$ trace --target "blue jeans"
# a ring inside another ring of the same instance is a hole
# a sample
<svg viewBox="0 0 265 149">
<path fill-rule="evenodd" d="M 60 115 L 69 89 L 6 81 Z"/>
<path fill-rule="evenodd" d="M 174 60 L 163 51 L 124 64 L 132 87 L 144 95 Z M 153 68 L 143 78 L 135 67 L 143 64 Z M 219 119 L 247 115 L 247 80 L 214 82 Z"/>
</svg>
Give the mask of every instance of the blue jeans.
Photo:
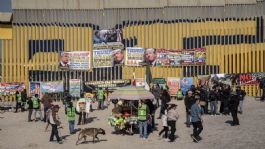
<svg viewBox="0 0 265 149">
<path fill-rule="evenodd" d="M 141 139 L 142 137 L 147 138 L 147 121 L 139 121 L 139 132 Z"/>
<path fill-rule="evenodd" d="M 69 129 L 70 133 L 74 133 L 75 129 L 74 130 L 75 121 L 74 120 L 72 121 L 68 121 L 69 125 Z"/>
<path fill-rule="evenodd" d="M 217 101 L 212 101 L 210 102 L 211 110 L 211 114 L 216 114 L 217 108 Z"/>
<path fill-rule="evenodd" d="M 239 111 L 242 112 L 243 112 L 243 100 L 240 100 L 239 105 Z"/>
</svg>

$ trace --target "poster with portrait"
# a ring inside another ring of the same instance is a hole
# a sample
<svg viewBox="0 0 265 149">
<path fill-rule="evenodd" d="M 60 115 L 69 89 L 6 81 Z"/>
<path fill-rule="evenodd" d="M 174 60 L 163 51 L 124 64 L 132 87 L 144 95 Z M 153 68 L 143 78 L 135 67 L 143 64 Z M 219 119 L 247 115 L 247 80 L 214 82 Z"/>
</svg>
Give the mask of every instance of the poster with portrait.
<svg viewBox="0 0 265 149">
<path fill-rule="evenodd" d="M 110 42 L 121 42 L 123 41 L 123 37 L 122 30 L 118 28 L 113 28 L 111 29 L 97 30 L 93 32 L 93 44 L 98 44 Z"/>
<path fill-rule="evenodd" d="M 172 77 L 168 77 L 167 80 L 167 85 L 169 88 L 169 94 L 172 95 L 176 95 L 178 90 L 180 89 L 180 78 Z"/>
<path fill-rule="evenodd" d="M 112 49 L 102 49 L 100 50 L 93 50 L 93 67 L 96 68 L 111 67 L 113 66 L 113 60 L 112 53 Z"/>
<path fill-rule="evenodd" d="M 183 65 L 193 65 L 194 63 L 194 55 L 195 51 L 193 50 L 182 50 L 181 63 Z"/>
<path fill-rule="evenodd" d="M 124 50 L 122 49 L 116 49 L 112 51 L 113 64 L 114 66 L 117 65 L 123 65 L 124 63 Z"/>
<path fill-rule="evenodd" d="M 81 84 L 81 80 L 79 79 L 70 79 L 69 82 L 69 89 L 70 87 L 69 92 L 72 97 L 80 97 Z"/>
<path fill-rule="evenodd" d="M 78 70 L 89 70 L 90 68 L 90 51 L 75 51 L 73 52 L 61 52 L 59 67 L 59 68 L 63 69 Z"/>
<path fill-rule="evenodd" d="M 140 66 L 140 63 L 143 62 L 144 58 L 144 53 L 145 49 L 144 48 L 136 47 L 127 47 L 126 50 L 126 58 L 125 65 L 130 66 Z"/>
<path fill-rule="evenodd" d="M 181 50 L 169 49 L 156 49 L 157 55 L 156 66 L 179 66 L 181 63 L 182 54 Z"/>
<path fill-rule="evenodd" d="M 198 65 L 204 65 L 206 62 L 206 49 L 204 48 L 197 48 L 195 49 L 194 58 L 194 63 Z"/>
<path fill-rule="evenodd" d="M 190 77 L 186 77 L 188 78 L 182 78 L 180 81 L 180 87 L 183 94 L 184 95 L 186 95 L 186 93 L 190 88 L 193 84 L 193 79 Z"/>
<path fill-rule="evenodd" d="M 53 81 L 51 82 L 41 82 L 41 86 L 40 84 L 41 89 L 41 93 L 57 93 L 64 92 L 63 81 Z"/>
<path fill-rule="evenodd" d="M 40 85 L 42 83 L 38 82 L 30 82 L 29 86 L 30 84 L 29 89 L 30 89 L 29 92 L 30 90 L 30 95 L 35 95 L 35 94 L 39 95 L 39 98 L 41 94 Z"/>
</svg>

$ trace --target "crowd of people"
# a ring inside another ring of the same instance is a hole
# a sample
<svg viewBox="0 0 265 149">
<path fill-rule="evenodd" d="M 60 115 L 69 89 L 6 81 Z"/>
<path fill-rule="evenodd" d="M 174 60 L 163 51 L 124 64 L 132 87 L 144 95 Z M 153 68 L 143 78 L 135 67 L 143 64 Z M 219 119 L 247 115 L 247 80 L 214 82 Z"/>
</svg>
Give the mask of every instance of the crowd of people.
<svg viewBox="0 0 265 149">
<path fill-rule="evenodd" d="M 237 115 L 238 112 L 242 114 L 243 112 L 243 103 L 246 92 L 238 86 L 236 87 L 217 82 L 213 82 L 213 86 L 210 88 L 200 85 L 196 87 L 193 85 L 183 96 L 180 89 L 177 94 L 184 97 L 184 103 L 186 110 L 186 121 L 185 123 L 187 127 L 193 126 L 193 133 L 191 136 L 194 142 L 198 142 L 203 139 L 200 135 L 203 129 L 203 122 L 202 115 L 208 114 L 213 116 L 218 115 L 232 115 L 233 121 L 232 126 L 236 126 L 240 124 Z M 137 115 L 139 132 L 140 138 L 147 139 L 149 134 L 156 130 L 157 130 L 155 123 L 155 116 L 156 110 L 159 110 L 159 115 L 157 119 L 161 119 L 163 128 L 159 131 L 158 136 L 164 138 L 165 141 L 174 142 L 177 137 L 176 132 L 176 124 L 179 118 L 178 105 L 170 97 L 167 86 L 162 88 L 157 84 L 152 86 L 150 92 L 152 92 L 155 98 L 154 100 L 139 100 L 137 107 Z M 52 96 L 48 94 L 44 94 L 41 100 L 37 93 L 30 98 L 27 98 L 25 91 L 16 93 L 16 110 L 15 112 L 28 110 L 28 122 L 40 120 L 47 123 L 45 130 L 51 125 L 52 129 L 49 141 L 53 141 L 55 135 L 58 143 L 63 143 L 61 138 L 58 132 L 61 127 L 61 122 L 58 113 L 60 108 L 58 104 L 54 104 Z M 78 101 L 74 104 L 68 91 L 65 92 L 63 103 L 64 107 L 64 111 L 69 125 L 69 133 L 74 134 L 78 131 L 75 127 L 76 114 L 79 116 L 77 124 L 78 125 L 86 124 L 87 122 L 89 112 L 93 110 L 91 106 L 96 100 L 98 103 L 98 110 L 102 110 L 105 108 L 108 97 L 109 91 L 98 88 L 95 92 L 88 95 L 82 93 Z M 43 107 L 43 113 L 42 115 L 41 107 Z M 32 115 L 34 112 L 34 119 L 32 119 Z"/>
</svg>

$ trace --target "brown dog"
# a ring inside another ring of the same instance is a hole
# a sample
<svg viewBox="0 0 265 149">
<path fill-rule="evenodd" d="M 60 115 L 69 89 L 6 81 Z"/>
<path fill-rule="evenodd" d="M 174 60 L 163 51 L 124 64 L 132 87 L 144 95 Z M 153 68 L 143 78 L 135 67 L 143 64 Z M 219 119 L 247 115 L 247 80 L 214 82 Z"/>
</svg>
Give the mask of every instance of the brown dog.
<svg viewBox="0 0 265 149">
<path fill-rule="evenodd" d="M 89 136 L 93 137 L 93 144 L 95 141 L 95 137 L 99 142 L 99 138 L 97 136 L 98 134 L 102 134 L 105 135 L 105 130 L 101 128 L 84 128 L 86 129 L 82 129 L 78 136 L 78 138 L 76 142 L 76 146 L 80 140 L 81 141 L 84 137 L 84 141 L 86 141 L 86 137 Z"/>
</svg>

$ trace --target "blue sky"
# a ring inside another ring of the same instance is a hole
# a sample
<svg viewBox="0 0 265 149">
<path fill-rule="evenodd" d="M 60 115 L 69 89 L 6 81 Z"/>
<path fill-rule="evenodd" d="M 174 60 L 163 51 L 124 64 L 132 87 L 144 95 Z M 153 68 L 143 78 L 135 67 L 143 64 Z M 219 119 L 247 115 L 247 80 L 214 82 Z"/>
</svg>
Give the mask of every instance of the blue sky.
<svg viewBox="0 0 265 149">
<path fill-rule="evenodd" d="M 0 0 L 0 12 L 11 12 L 11 0 Z"/>
</svg>

